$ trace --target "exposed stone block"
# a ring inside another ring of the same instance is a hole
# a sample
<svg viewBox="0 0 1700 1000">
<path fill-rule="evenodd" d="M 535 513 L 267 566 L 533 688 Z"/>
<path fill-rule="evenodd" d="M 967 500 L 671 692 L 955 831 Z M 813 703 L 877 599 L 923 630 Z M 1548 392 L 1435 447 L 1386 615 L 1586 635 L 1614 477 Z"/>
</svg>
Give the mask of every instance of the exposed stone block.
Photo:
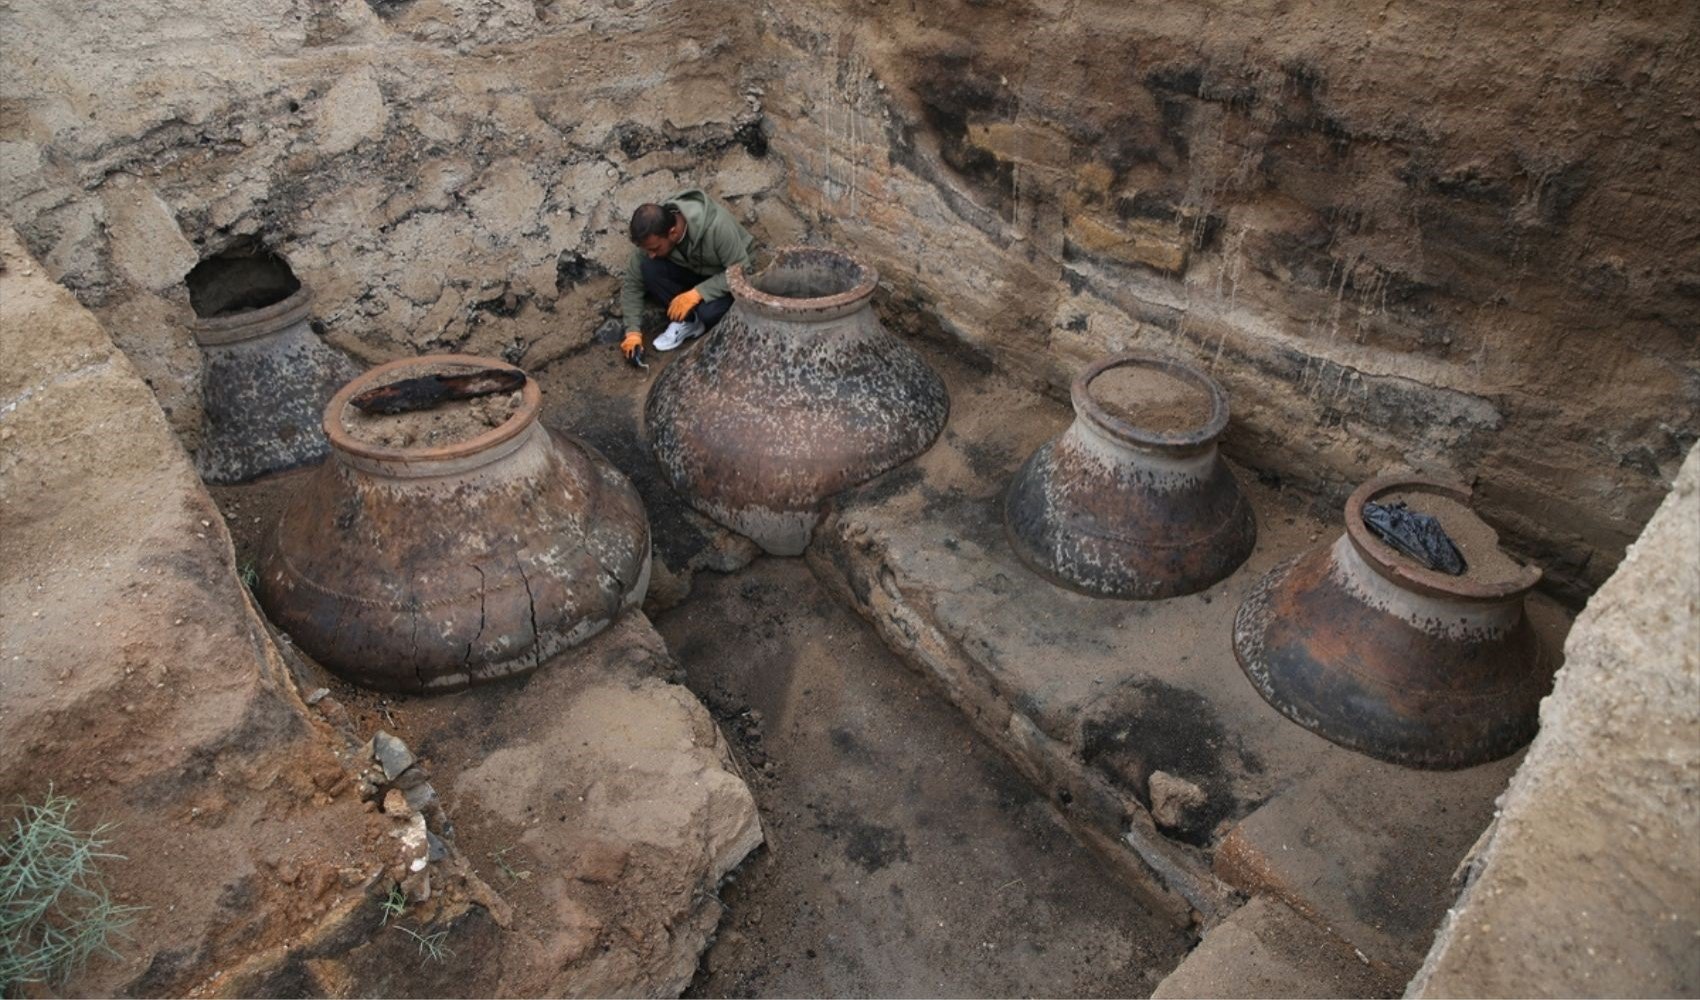
<svg viewBox="0 0 1700 1000">
<path fill-rule="evenodd" d="M 1069 218 L 1069 235 L 1075 246 L 1085 252 L 1125 264 L 1141 265 L 1169 273 L 1179 273 L 1185 270 L 1189 252 L 1190 234 L 1176 225 L 1137 220 L 1121 225 L 1107 223 L 1090 215 L 1080 214 Z"/>
<path fill-rule="evenodd" d="M 1043 124 L 1031 121 L 1018 120 L 1014 122 L 992 122 L 969 124 L 966 133 L 968 140 L 1001 160 L 1017 163 L 1027 167 L 1055 170 L 1067 167 L 1073 158 L 1073 146 L 1068 137 Z"/>
</svg>

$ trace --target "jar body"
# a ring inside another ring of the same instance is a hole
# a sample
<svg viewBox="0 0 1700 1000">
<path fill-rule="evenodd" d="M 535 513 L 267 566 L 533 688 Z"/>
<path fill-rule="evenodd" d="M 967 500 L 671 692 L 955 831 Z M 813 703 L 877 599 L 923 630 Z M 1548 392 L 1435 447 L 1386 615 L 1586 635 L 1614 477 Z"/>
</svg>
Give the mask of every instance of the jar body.
<svg viewBox="0 0 1700 1000">
<path fill-rule="evenodd" d="M 1461 769 L 1504 757 L 1529 742 L 1538 728 L 1538 704 L 1550 689 L 1558 658 L 1544 647 L 1525 613 L 1525 596 L 1540 574 L 1534 570 L 1515 584 L 1475 593 L 1428 572 L 1402 574 L 1390 554 L 1372 550 L 1350 531 L 1276 567 L 1258 583 L 1235 615 L 1235 655 L 1248 678 L 1270 704 L 1297 723 L 1338 744 L 1390 762 L 1423 769 Z M 1348 518 L 1361 517 L 1361 490 L 1348 505 Z"/>
<path fill-rule="evenodd" d="M 541 426 L 534 411 L 514 418 L 525 425 L 504 440 L 459 455 L 380 459 L 337 449 L 289 500 L 262 551 L 258 595 L 268 614 L 307 654 L 358 684 L 386 690 L 445 691 L 533 670 L 551 656 L 597 633 L 644 598 L 649 576 L 650 538 L 642 503 L 630 481 L 587 443 Z"/>
<path fill-rule="evenodd" d="M 1075 420 L 1062 435 L 1040 447 L 1018 471 L 1005 498 L 1005 525 L 1012 547 L 1028 566 L 1055 583 L 1093 596 L 1146 600 L 1174 597 L 1203 590 L 1232 573 L 1248 557 L 1256 542 L 1256 522 L 1249 502 L 1214 444 L 1226 420 L 1226 405 L 1214 383 L 1181 365 L 1128 355 L 1097 364 L 1075 381 Z M 1170 441 L 1106 415 L 1091 402 L 1090 385 L 1103 372 L 1130 364 L 1162 368 L 1193 382 L 1212 409 L 1201 411 L 1203 423 Z"/>
<path fill-rule="evenodd" d="M 923 452 L 940 433 L 948 415 L 949 399 L 942 380 L 912 348 L 884 329 L 871 308 L 872 278 L 860 298 L 817 309 L 754 301 L 740 273 L 730 283 L 747 291 L 695 349 L 668 367 L 653 383 L 645 408 L 645 426 L 656 458 L 672 486 L 709 517 L 752 539 L 773 555 L 796 555 L 806 547 L 824 499 L 866 481 Z M 848 257 L 829 251 L 781 251 L 781 268 L 788 259 L 797 270 L 819 256 L 831 266 Z"/>
<path fill-rule="evenodd" d="M 330 449 L 320 423 L 324 407 L 338 388 L 360 373 L 357 363 L 323 342 L 310 328 L 311 293 L 304 287 L 276 305 L 195 323 L 195 334 L 202 353 L 203 436 L 195 461 L 205 482 L 229 485 L 323 460 Z"/>
</svg>

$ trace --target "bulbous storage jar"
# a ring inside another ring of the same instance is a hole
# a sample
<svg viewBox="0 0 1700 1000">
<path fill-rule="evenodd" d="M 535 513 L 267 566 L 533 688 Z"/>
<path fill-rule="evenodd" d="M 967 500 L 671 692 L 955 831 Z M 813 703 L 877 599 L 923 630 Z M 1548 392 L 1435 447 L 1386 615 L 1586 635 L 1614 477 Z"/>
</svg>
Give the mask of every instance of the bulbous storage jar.
<svg viewBox="0 0 1700 1000">
<path fill-rule="evenodd" d="M 357 364 L 324 342 L 310 328 L 312 293 L 304 284 L 277 302 L 194 320 L 193 333 L 202 351 L 204 432 L 195 460 L 204 481 L 228 485 L 322 460 L 330 450 L 320 424 L 325 404 L 337 388 L 360 372 Z"/>
<path fill-rule="evenodd" d="M 649 576 L 650 536 L 642 503 L 630 482 L 588 444 L 540 424 L 541 392 L 533 380 L 516 394 L 461 402 L 414 414 L 414 425 L 369 425 L 349 403 L 354 394 L 411 376 L 513 367 L 482 358 L 442 354 L 378 366 L 337 392 L 324 413 L 324 426 L 333 454 L 288 501 L 262 548 L 258 597 L 272 620 L 312 657 L 356 683 L 390 691 L 446 691 L 532 670 L 552 655 L 587 638 L 643 599 Z M 426 420 L 449 426 L 451 431 L 419 430 Z"/>
<path fill-rule="evenodd" d="M 1538 704 L 1550 688 L 1557 660 L 1540 642 L 1526 616 L 1523 598 L 1541 577 L 1539 569 L 1520 565 L 1498 552 L 1495 535 L 1471 513 L 1466 515 L 1487 535 L 1475 550 L 1463 547 L 1469 566 L 1465 576 L 1449 576 L 1407 560 L 1369 531 L 1362 520 L 1364 503 L 1394 494 L 1435 495 L 1462 504 L 1470 495 L 1464 487 L 1423 480 L 1381 478 L 1362 485 L 1347 502 L 1344 534 L 1275 568 L 1257 585 L 1236 614 L 1234 648 L 1244 672 L 1268 702 L 1292 720 L 1337 744 L 1398 764 L 1429 769 L 1460 769 L 1503 757 L 1530 741 L 1538 727 Z"/>
<path fill-rule="evenodd" d="M 1089 595 L 1127 599 L 1161 599 L 1200 591 L 1231 574 L 1251 553 L 1257 536 L 1252 509 L 1215 445 L 1229 418 L 1226 396 L 1213 380 L 1182 363 L 1129 353 L 1098 362 L 1079 374 L 1070 387 L 1075 420 L 1061 436 L 1040 447 L 1018 472 L 1005 499 L 1005 525 L 1014 550 L 1031 568 L 1054 582 Z"/>
<path fill-rule="evenodd" d="M 771 555 L 796 555 L 806 548 L 823 499 L 869 479 L 923 452 L 943 429 L 950 403 L 942 381 L 912 348 L 885 330 L 870 307 L 878 272 L 848 254 L 821 248 L 792 247 L 778 251 L 770 267 L 748 276 L 740 265 L 727 270 L 735 303 L 714 332 L 654 380 L 644 416 L 655 456 L 673 487 L 701 512 L 756 541 Z"/>
</svg>

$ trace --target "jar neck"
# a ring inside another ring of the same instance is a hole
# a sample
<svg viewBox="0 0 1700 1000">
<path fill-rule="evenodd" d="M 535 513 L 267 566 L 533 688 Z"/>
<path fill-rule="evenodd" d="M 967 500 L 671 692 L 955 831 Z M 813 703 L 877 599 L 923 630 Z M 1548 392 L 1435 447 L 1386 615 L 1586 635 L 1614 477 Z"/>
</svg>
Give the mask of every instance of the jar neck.
<svg viewBox="0 0 1700 1000">
<path fill-rule="evenodd" d="M 534 415 L 529 426 L 512 436 L 476 451 L 434 456 L 430 451 L 451 449 L 418 449 L 418 454 L 379 458 L 355 453 L 339 447 L 333 448 L 333 454 L 338 462 L 351 469 L 377 478 L 410 481 L 456 477 L 482 471 L 497 463 L 511 459 L 512 473 L 522 475 L 541 463 L 547 456 L 547 431 Z"/>
<path fill-rule="evenodd" d="M 1156 446 L 1139 442 L 1131 442 L 1100 425 L 1087 414 L 1079 414 L 1064 435 L 1064 441 L 1078 451 L 1093 458 L 1103 466 L 1125 474 L 1137 472 L 1158 480 L 1173 480 L 1179 483 L 1192 483 L 1206 478 L 1218 460 L 1218 451 L 1214 441 L 1183 447 Z"/>
<path fill-rule="evenodd" d="M 871 313 L 871 293 L 851 301 L 817 307 L 813 306 L 780 304 L 757 298 L 739 298 L 734 300 L 734 308 L 744 311 L 747 315 L 760 317 L 764 319 L 807 327 L 834 322 L 855 317 L 859 314 Z M 795 300 L 802 303 L 809 300 Z"/>
<path fill-rule="evenodd" d="M 1334 572 L 1347 591 L 1376 609 L 1388 613 L 1425 632 L 1440 632 L 1451 638 L 1475 639 L 1496 637 L 1508 633 L 1523 617 L 1522 594 L 1494 599 L 1452 597 L 1411 589 L 1390 578 L 1362 557 L 1348 535 L 1342 534 L 1332 545 Z"/>
<path fill-rule="evenodd" d="M 283 300 L 265 307 L 231 315 L 196 320 L 192 326 L 196 343 L 203 347 L 229 346 L 272 336 L 307 322 L 311 314 L 312 292 L 304 286 Z"/>
</svg>

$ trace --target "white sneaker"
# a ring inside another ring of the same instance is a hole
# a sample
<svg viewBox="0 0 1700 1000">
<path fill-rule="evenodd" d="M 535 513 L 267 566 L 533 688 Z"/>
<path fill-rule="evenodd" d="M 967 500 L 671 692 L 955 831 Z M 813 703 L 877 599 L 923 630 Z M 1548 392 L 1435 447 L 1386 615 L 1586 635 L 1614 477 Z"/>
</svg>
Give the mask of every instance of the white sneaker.
<svg viewBox="0 0 1700 1000">
<path fill-rule="evenodd" d="M 696 338 L 705 332 L 705 327 L 700 321 L 690 320 L 682 322 L 672 322 L 653 342 L 653 349 L 662 352 L 673 350 L 685 341 Z"/>
</svg>

